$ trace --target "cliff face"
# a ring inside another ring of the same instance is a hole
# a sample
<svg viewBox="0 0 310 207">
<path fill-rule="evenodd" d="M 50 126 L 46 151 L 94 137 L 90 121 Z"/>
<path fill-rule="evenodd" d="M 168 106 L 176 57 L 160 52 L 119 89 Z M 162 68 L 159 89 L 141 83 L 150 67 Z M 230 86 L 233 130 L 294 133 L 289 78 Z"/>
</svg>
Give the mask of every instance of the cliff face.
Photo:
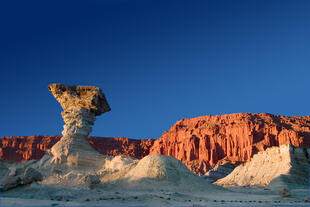
<svg viewBox="0 0 310 207">
<path fill-rule="evenodd" d="M 22 161 L 34 159 L 39 159 L 43 157 L 44 153 L 60 140 L 61 136 L 22 136 L 18 137 L 3 137 L 0 141 L 0 160 L 17 161 Z M 140 159 L 145 156 L 149 154 L 149 149 L 153 143 L 153 140 L 139 140 L 124 138 L 111 138 L 89 137 L 89 142 L 92 147 L 99 152 L 103 154 L 111 156 L 122 155 L 128 155 Z"/>
<path fill-rule="evenodd" d="M 164 133 L 161 138 L 155 141 L 150 151 L 150 154 L 160 154 L 173 156 L 180 160 L 184 163 L 194 172 L 201 175 L 222 161 L 227 160 L 233 163 L 249 161 L 252 156 L 258 152 L 262 151 L 271 146 L 279 146 L 285 144 L 291 144 L 297 147 L 310 147 L 310 116 L 304 117 L 287 117 L 278 115 L 264 114 L 253 114 L 241 113 L 237 114 L 210 116 L 206 116 L 189 119 L 184 119 L 179 121 L 171 127 L 169 131 Z"/>
<path fill-rule="evenodd" d="M 94 137 L 90 137 L 89 140 L 90 143 L 93 148 L 102 154 L 110 156 L 114 156 L 121 155 L 130 156 L 139 159 L 141 159 L 149 154 L 150 147 L 153 145 L 154 141 L 153 139 L 143 140 L 131 139 L 122 137 L 116 138 L 106 138 Z"/>
<path fill-rule="evenodd" d="M 218 164 L 229 161 L 233 163 L 246 162 L 256 153 L 262 151 L 271 146 L 280 146 L 284 144 L 290 144 L 297 147 L 310 147 L 310 116 L 302 117 L 287 117 L 278 115 L 264 114 L 253 114 L 241 113 L 228 115 L 208 116 L 180 120 L 174 125 L 157 140 L 139 140 L 124 138 L 108 138 L 90 137 L 89 142 L 93 148 L 103 154 L 111 156 L 120 155 L 128 155 L 140 159 L 149 154 L 160 154 L 172 156 L 180 160 L 184 163 L 194 172 L 201 175 Z M 0 159 L 4 160 L 21 161 L 32 159 L 40 159 L 46 150 L 51 148 L 56 142 L 60 140 L 61 136 L 31 136 L 29 137 L 5 137 L 0 140 Z"/>
<path fill-rule="evenodd" d="M 2 160 L 15 161 L 22 161 L 34 159 L 40 159 L 48 149 L 50 149 L 54 144 L 60 140 L 61 136 L 19 136 L 15 137 L 4 137 L 0 139 L 0 159 Z"/>
</svg>

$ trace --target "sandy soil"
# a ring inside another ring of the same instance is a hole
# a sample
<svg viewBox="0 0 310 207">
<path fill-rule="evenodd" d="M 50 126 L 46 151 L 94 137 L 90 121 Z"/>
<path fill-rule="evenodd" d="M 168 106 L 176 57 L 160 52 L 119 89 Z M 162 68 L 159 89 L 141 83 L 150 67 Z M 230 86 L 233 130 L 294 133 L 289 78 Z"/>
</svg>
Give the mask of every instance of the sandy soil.
<svg viewBox="0 0 310 207">
<path fill-rule="evenodd" d="M 33 183 L 29 185 L 21 186 L 7 191 L 1 192 L 0 201 L 0 206 L 113 206 L 224 206 L 310 206 L 303 199 L 309 195 L 309 189 L 306 185 L 290 189 L 291 193 L 291 197 L 283 198 L 278 189 L 258 187 L 233 187 L 225 188 L 209 183 L 207 180 L 193 174 L 179 161 L 171 157 L 170 156 L 148 156 L 139 161 L 121 157 L 109 158 L 104 166 L 98 170 L 62 168 L 56 166 L 44 165 L 40 167 L 42 163 L 38 162 L 30 162 L 28 165 L 40 170 L 44 177 L 43 181 Z M 84 182 L 85 175 L 94 173 L 99 177 L 101 182 L 92 188 Z M 4 172 L 6 166 L 4 165 L 1 172 Z M 13 167 L 10 163 L 7 167 Z"/>
<path fill-rule="evenodd" d="M 283 198 L 275 192 L 262 188 L 249 187 L 243 188 L 237 187 L 225 189 L 221 192 L 209 192 L 205 189 L 199 189 L 201 191 L 189 192 L 184 189 L 174 191 L 166 190 L 164 185 L 162 189 L 157 189 L 145 191 L 135 190 L 132 191 L 100 186 L 94 189 L 87 189 L 78 187 L 74 188 L 69 188 L 57 186 L 51 186 L 47 187 L 36 183 L 34 183 L 29 186 L 22 187 L 1 193 L 1 206 L 309 206 L 309 203 L 304 202 L 304 196 L 308 194 L 308 189 L 300 189 L 292 192 L 293 197 L 287 198 Z"/>
</svg>

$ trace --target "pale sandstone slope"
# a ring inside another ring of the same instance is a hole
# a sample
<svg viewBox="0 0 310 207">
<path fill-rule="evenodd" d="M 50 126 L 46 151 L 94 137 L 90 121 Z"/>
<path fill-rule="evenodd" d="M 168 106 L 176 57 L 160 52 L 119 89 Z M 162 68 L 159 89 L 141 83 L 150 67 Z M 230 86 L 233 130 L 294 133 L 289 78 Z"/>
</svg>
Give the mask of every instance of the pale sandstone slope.
<svg viewBox="0 0 310 207">
<path fill-rule="evenodd" d="M 182 162 L 170 156 L 156 155 L 149 155 L 140 160 L 133 160 L 129 158 L 120 157 L 116 157 L 111 160 L 111 162 L 106 162 L 106 165 L 102 169 L 98 171 L 98 174 L 102 183 L 107 186 L 110 185 L 118 188 L 130 190 L 130 189 L 142 191 L 143 189 L 148 190 L 154 190 L 156 191 L 160 189 L 194 192 L 199 191 L 216 191 L 220 189 L 218 186 L 211 184 L 207 181 L 191 172 Z"/>
<path fill-rule="evenodd" d="M 216 181 L 215 184 L 225 186 L 251 186 L 255 185 L 262 186 L 266 186 L 276 179 L 285 176 L 287 180 L 282 184 L 293 185 L 308 185 L 309 181 L 309 160 L 310 148 L 297 148 L 290 145 L 283 145 L 279 147 L 272 147 L 267 149 L 267 150 L 254 155 L 250 162 L 245 163 L 240 165 L 234 169 L 232 173 L 225 177 Z"/>
</svg>

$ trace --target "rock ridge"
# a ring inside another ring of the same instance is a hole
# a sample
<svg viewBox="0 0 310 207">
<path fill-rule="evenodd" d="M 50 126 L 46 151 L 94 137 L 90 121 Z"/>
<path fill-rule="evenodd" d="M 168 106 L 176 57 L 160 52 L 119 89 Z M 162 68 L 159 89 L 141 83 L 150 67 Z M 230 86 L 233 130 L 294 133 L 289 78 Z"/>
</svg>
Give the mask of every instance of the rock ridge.
<svg viewBox="0 0 310 207">
<path fill-rule="evenodd" d="M 172 156 L 182 161 L 190 169 L 197 174 L 202 175 L 215 166 L 224 163 L 241 163 L 250 161 L 254 154 L 265 150 L 270 147 L 291 144 L 292 146 L 305 148 L 310 146 L 310 116 L 296 117 L 288 117 L 280 115 L 275 115 L 263 113 L 259 114 L 240 113 L 236 114 L 209 116 L 205 116 L 177 121 L 174 125 L 157 140 L 139 140 L 123 138 L 104 138 L 92 137 L 88 138 L 89 142 L 93 148 L 103 154 L 111 156 L 122 155 L 128 155 L 140 159 L 149 154 L 159 154 Z M 0 159 L 7 160 L 22 161 L 32 159 L 40 159 L 46 150 L 51 148 L 62 136 L 32 136 L 30 137 L 7 137 L 0 139 Z"/>
<path fill-rule="evenodd" d="M 60 140 L 62 136 L 42 136 L 16 136 L 4 137 L 0 139 L 0 160 L 5 160 L 9 161 L 18 162 L 30 160 L 38 160 L 42 158 L 47 150 L 51 149 L 53 145 L 54 145 Z M 153 139 L 143 140 L 137 139 L 133 139 L 121 137 L 94 137 L 90 136 L 88 139 L 90 145 L 96 150 L 100 153 L 107 156 L 114 156 L 121 155 L 130 156 L 135 158 L 140 159 L 149 154 L 149 150 L 152 145 L 154 141 Z"/>
<path fill-rule="evenodd" d="M 280 115 L 275 115 L 264 113 L 238 113 L 236 114 L 210 116 L 205 116 L 177 121 L 174 125 L 157 140 L 154 143 L 150 150 L 150 154 L 160 154 L 172 156 L 180 160 L 184 163 L 194 172 L 201 175 L 211 169 L 219 163 L 225 161 L 233 163 L 250 161 L 251 157 L 255 154 L 269 147 L 290 144 L 296 147 L 310 147 L 310 116 L 303 116 L 288 117 Z"/>
</svg>

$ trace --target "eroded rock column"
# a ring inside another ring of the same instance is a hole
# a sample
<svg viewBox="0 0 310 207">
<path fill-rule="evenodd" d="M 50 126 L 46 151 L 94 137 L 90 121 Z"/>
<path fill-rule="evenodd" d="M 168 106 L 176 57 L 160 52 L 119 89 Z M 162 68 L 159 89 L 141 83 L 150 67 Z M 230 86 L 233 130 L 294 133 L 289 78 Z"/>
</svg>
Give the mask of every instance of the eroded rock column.
<svg viewBox="0 0 310 207">
<path fill-rule="evenodd" d="M 100 162 L 103 156 L 93 149 L 88 142 L 88 135 L 92 130 L 92 126 L 97 116 L 105 112 L 110 111 L 110 108 L 104 95 L 101 89 L 97 87 L 87 86 L 69 86 L 61 84 L 52 84 L 47 87 L 56 99 L 61 105 L 64 111 L 61 113 L 65 123 L 63 133 L 62 131 L 63 136 L 59 142 L 58 142 L 52 147 L 51 152 L 53 156 L 53 163 L 60 164 L 66 164 L 70 166 L 97 166 Z"/>
</svg>

